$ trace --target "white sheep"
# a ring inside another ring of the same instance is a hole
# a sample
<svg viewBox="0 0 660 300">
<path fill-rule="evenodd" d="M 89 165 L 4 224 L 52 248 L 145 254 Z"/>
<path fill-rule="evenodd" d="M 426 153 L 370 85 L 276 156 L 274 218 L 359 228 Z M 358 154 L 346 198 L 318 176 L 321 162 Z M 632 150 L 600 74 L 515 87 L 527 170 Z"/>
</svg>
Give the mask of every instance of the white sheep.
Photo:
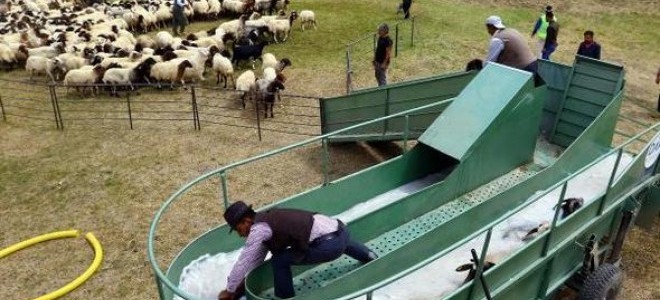
<svg viewBox="0 0 660 300">
<path fill-rule="evenodd" d="M 172 46 L 174 38 L 169 32 L 165 31 L 161 31 L 156 34 L 155 43 L 158 48 L 160 48 L 168 46 Z"/>
<path fill-rule="evenodd" d="M 217 18 L 221 11 L 221 4 L 219 0 L 208 0 L 209 8 L 207 12 L 209 16 L 213 16 L 213 18 Z"/>
<path fill-rule="evenodd" d="M 206 0 L 193 0 L 192 3 L 192 7 L 195 16 L 198 16 L 205 20 L 207 19 L 209 7 L 209 2 Z"/>
<path fill-rule="evenodd" d="M 58 58 L 62 61 L 67 70 L 71 70 L 78 69 L 84 66 L 89 64 L 90 60 L 80 56 L 74 53 L 63 53 L 56 57 Z"/>
<path fill-rule="evenodd" d="M 271 67 L 268 67 L 263 70 L 263 79 L 264 79 L 269 82 L 275 80 L 275 79 L 277 76 L 276 70 L 275 69 Z"/>
<path fill-rule="evenodd" d="M 70 86 L 76 86 L 76 89 L 78 89 L 78 85 L 84 85 L 82 91 L 84 95 L 87 86 L 85 85 L 90 85 L 94 84 L 100 80 L 105 72 L 105 68 L 99 65 L 95 66 L 88 66 L 78 69 L 69 71 L 65 76 L 63 82 L 66 87 L 67 85 L 67 95 L 69 90 Z M 96 88 L 92 87 L 94 94 L 96 94 Z"/>
<path fill-rule="evenodd" d="M 243 92 L 240 97 L 243 109 L 245 109 L 246 105 L 247 98 L 252 98 L 248 95 L 253 91 L 255 85 L 256 79 L 255 73 L 251 70 L 247 70 L 240 75 L 236 80 L 235 85 L 235 90 Z"/>
<path fill-rule="evenodd" d="M 270 68 L 274 68 L 276 72 L 278 74 L 282 72 L 286 67 L 291 66 L 291 62 L 288 58 L 284 58 L 278 61 L 276 57 L 273 54 L 269 53 L 264 53 L 262 56 L 262 69 Z"/>
<path fill-rule="evenodd" d="M 298 16 L 296 11 L 292 11 L 288 19 L 276 19 L 268 21 L 267 24 L 269 30 L 273 35 L 275 42 L 278 42 L 278 36 L 282 42 L 286 41 L 289 35 L 294 22 Z"/>
<path fill-rule="evenodd" d="M 152 66 L 150 74 L 154 79 L 158 81 L 158 87 L 161 88 L 160 81 L 169 81 L 172 89 L 174 82 L 178 81 L 185 85 L 184 76 L 186 70 L 193 67 L 192 63 L 188 60 L 176 61 L 172 60 L 165 62 L 158 62 Z"/>
<path fill-rule="evenodd" d="M 61 59 L 57 58 L 52 59 L 40 56 L 29 56 L 26 62 L 26 71 L 30 73 L 30 80 L 32 80 L 34 75 L 42 74 L 50 76 L 51 81 L 55 81 L 55 73 L 59 71 L 60 72 L 65 73 L 64 65 Z"/>
<path fill-rule="evenodd" d="M 28 49 L 28 53 L 30 57 L 34 56 L 38 56 L 48 58 L 53 58 L 59 55 L 60 54 L 65 52 L 65 48 L 63 44 L 59 43 L 53 43 L 52 45 Z"/>
<path fill-rule="evenodd" d="M 299 14 L 300 21 L 301 25 L 301 30 L 304 31 L 305 29 L 305 25 L 313 26 L 315 30 L 317 27 L 317 25 L 314 12 L 310 10 L 301 10 Z"/>
<path fill-rule="evenodd" d="M 107 70 L 104 74 L 101 81 L 105 84 L 112 84 L 112 90 L 111 95 L 117 95 L 116 90 L 116 85 L 128 85 L 133 91 L 134 89 L 132 82 L 134 79 L 134 73 L 133 68 L 112 68 Z"/>
<path fill-rule="evenodd" d="M 14 51 L 7 45 L 3 43 L 0 43 L 0 60 L 5 63 L 12 64 L 16 62 L 16 56 Z"/>
<path fill-rule="evenodd" d="M 221 75 L 223 78 L 224 84 L 224 88 L 227 88 L 227 82 L 228 77 L 232 79 L 232 83 L 236 88 L 236 83 L 234 77 L 234 70 L 231 61 L 220 53 L 216 53 L 212 60 L 212 70 L 216 72 L 217 79 L 216 84 L 219 84 Z"/>
</svg>

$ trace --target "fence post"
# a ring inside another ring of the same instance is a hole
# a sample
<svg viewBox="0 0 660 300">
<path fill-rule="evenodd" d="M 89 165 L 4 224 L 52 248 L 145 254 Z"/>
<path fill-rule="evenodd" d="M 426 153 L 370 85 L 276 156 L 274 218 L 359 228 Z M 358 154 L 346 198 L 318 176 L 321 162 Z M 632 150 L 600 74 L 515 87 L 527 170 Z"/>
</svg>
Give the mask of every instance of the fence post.
<svg viewBox="0 0 660 300">
<path fill-rule="evenodd" d="M 201 128 L 200 122 L 199 119 L 198 108 L 196 99 L 196 95 L 195 91 L 194 86 L 191 86 L 191 100 L 193 117 L 194 129 L 196 130 L 200 130 Z"/>
<path fill-rule="evenodd" d="M 130 127 L 130 129 L 133 129 L 132 114 L 130 99 L 130 92 L 127 92 L 126 97 L 128 112 Z"/>
<path fill-rule="evenodd" d="M 598 211 L 598 216 L 602 215 L 603 211 L 604 211 L 606 202 L 610 199 L 610 197 L 609 193 L 616 175 L 621 159 L 623 151 L 623 147 L 618 150 L 616 161 L 607 185 L 605 194 L 602 198 Z"/>
<path fill-rule="evenodd" d="M 328 148 L 327 137 L 322 139 L 323 156 L 322 163 L 322 167 L 324 178 L 323 186 L 324 185 L 325 186 L 329 184 L 329 153 Z"/>
<path fill-rule="evenodd" d="M 58 113 L 55 100 L 55 94 L 53 86 L 50 83 L 49 85 L 49 93 L 51 98 L 51 102 L 53 110 L 55 122 L 56 122 L 56 127 L 59 131 L 60 127 L 60 122 L 58 118 Z"/>
<path fill-rule="evenodd" d="M 395 26 L 395 38 L 394 43 L 395 53 L 395 57 L 399 56 L 398 55 L 398 49 L 399 31 L 399 24 L 398 22 Z"/>
<path fill-rule="evenodd" d="M 478 264 L 472 286 L 469 291 L 467 299 L 474 299 L 474 291 L 477 285 L 476 281 L 479 280 L 481 281 L 482 287 L 487 299 L 490 300 L 491 298 L 488 287 L 485 281 L 482 277 L 484 264 L 486 260 L 486 255 L 487 255 L 490 242 L 492 235 L 492 226 L 487 232 L 478 261 Z M 475 249 L 471 249 L 471 252 L 473 259 L 476 263 L 477 258 Z"/>
<path fill-rule="evenodd" d="M 411 47 L 414 47 L 414 36 L 415 22 L 415 18 L 413 15 L 412 19 L 411 30 Z"/>
<path fill-rule="evenodd" d="M 63 120 L 61 112 L 59 105 L 59 99 L 57 95 L 57 91 L 54 85 L 53 88 L 53 93 L 55 101 L 56 110 L 57 112 L 57 116 L 59 121 L 60 129 L 64 130 Z"/>
<path fill-rule="evenodd" d="M 346 52 L 346 63 L 347 61 L 346 68 L 346 92 L 347 96 L 351 92 L 352 88 L 352 74 L 351 65 L 350 50 L 350 46 L 348 46 Z"/>
<path fill-rule="evenodd" d="M 4 107 L 2 101 L 2 97 L 0 94 L 0 115 L 1 115 L 4 122 L 8 121 L 6 119 L 6 117 L 4 111 Z"/>
<path fill-rule="evenodd" d="M 254 103 L 256 115 L 259 141 L 262 141 L 262 135 L 260 123 L 259 103 L 256 99 L 255 99 Z"/>
</svg>

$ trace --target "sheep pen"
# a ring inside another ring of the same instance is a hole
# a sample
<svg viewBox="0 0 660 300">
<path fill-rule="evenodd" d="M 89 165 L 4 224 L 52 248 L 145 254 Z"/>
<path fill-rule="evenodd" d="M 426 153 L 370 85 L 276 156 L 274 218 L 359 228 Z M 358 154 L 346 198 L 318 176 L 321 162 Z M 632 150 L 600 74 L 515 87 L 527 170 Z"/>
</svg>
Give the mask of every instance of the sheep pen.
<svg viewBox="0 0 660 300">
<path fill-rule="evenodd" d="M 145 255 L 147 224 L 164 200 L 184 183 L 209 170 L 301 140 L 301 136 L 273 133 L 257 143 L 252 130 L 206 126 L 200 131 L 161 124 L 131 131 L 127 126 L 80 126 L 57 132 L 53 127 L 30 127 L 14 121 L 0 122 L 0 131 L 4 141 L 0 145 L 0 196 L 3 200 L 0 217 L 5 223 L 0 245 L 6 246 L 40 233 L 61 229 L 75 228 L 96 233 L 107 254 L 100 271 L 78 289 L 67 295 L 67 299 L 157 299 L 158 293 Z M 626 67 L 626 98 L 621 111 L 647 123 L 656 122 L 652 115 L 658 88 L 652 81 L 658 66 L 649 63 L 660 43 L 656 33 L 645 29 L 658 23 L 658 2 L 620 1 L 616 9 L 607 2 L 578 3 L 560 0 L 554 2 L 562 23 L 561 44 L 553 59 L 569 65 L 584 30 L 592 27 L 596 32 L 596 40 L 604 46 L 607 60 L 619 62 Z M 432 0 L 414 3 L 412 12 L 418 19 L 415 48 L 405 48 L 393 62 L 389 71 L 390 81 L 395 82 L 462 70 L 468 59 L 485 56 L 488 38 L 482 19 L 497 12 L 501 14 L 506 24 L 523 32 L 531 27 L 541 8 L 529 1 Z M 374 30 L 380 22 L 398 22 L 393 3 L 383 1 L 292 0 L 288 10 L 312 9 L 320 23 L 319 29 L 301 31 L 298 23 L 285 44 L 268 44 L 266 50 L 279 58 L 289 57 L 294 64 L 286 69 L 286 93 L 320 96 L 343 95 L 345 43 Z M 21 252 L 4 259 L 0 265 L 0 277 L 5 279 L 0 296 L 7 299 L 35 298 L 64 284 L 83 271 L 91 259 L 85 241 L 58 241 Z M 321 146 L 304 148 L 278 160 L 269 160 L 254 168 L 239 169 L 227 176 L 233 187 L 228 193 L 232 199 L 247 199 L 257 207 L 320 183 Z M 216 204 L 220 183 L 219 177 L 214 185 L 206 186 L 174 208 L 158 241 L 164 263 L 193 238 L 222 221 Z M 625 247 L 624 259 L 626 299 L 654 299 L 658 293 L 658 235 L 634 229 Z M 332 176 L 336 178 L 400 154 L 400 145 L 396 143 L 367 144 L 359 143 L 331 147 Z M 143 88 L 131 100 L 151 102 L 158 100 L 183 100 L 191 91 Z M 3 100 L 13 95 L 14 80 L 29 83 L 29 74 L 22 69 L 0 72 L 0 95 Z M 368 66 L 357 70 L 357 87 L 375 86 L 372 69 Z M 216 28 L 221 21 L 194 21 L 185 29 L 188 34 Z M 207 74 L 207 80 L 200 85 L 208 88 L 209 105 L 220 94 L 215 79 Z M 105 91 L 97 99 L 110 102 L 96 104 L 98 109 L 109 109 L 118 102 Z M 71 105 L 85 105 L 88 98 L 71 91 Z M 634 133 L 638 126 L 620 121 L 617 130 Z M 627 39 L 609 35 L 622 30 L 629 33 Z M 35 90 L 31 94 L 48 98 L 48 91 Z M 275 122 L 283 115 L 276 101 L 276 115 Z M 35 78 L 45 84 L 49 79 L 43 76 Z M 154 103 L 167 109 L 170 104 Z M 154 39 L 155 30 L 146 34 Z M 233 70 L 237 76 L 244 68 Z M 168 24 L 160 30 L 170 30 Z"/>
</svg>

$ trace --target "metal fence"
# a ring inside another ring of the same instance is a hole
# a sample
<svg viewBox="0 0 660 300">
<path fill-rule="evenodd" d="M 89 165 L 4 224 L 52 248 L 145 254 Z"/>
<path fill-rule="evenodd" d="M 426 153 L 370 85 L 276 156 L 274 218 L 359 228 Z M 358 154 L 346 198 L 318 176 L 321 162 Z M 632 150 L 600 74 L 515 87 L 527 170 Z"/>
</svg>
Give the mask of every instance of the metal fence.
<svg viewBox="0 0 660 300">
<path fill-rule="evenodd" d="M 87 85 L 69 86 L 23 81 L 0 80 L 0 116 L 4 122 L 10 122 L 32 126 L 50 126 L 54 123 L 57 129 L 77 127 L 142 128 L 153 124 L 158 128 L 192 128 L 197 131 L 204 127 L 230 127 L 254 130 L 260 141 L 264 132 L 274 132 L 305 136 L 315 136 L 320 134 L 319 98 L 315 97 L 287 94 L 281 94 L 273 110 L 274 118 L 264 118 L 264 105 L 249 101 L 243 110 L 240 98 L 243 93 L 232 90 L 194 85 L 187 86 L 161 87 L 154 85 L 136 85 L 134 90 L 127 87 L 118 87 L 117 96 L 110 96 L 111 85 Z"/>
<path fill-rule="evenodd" d="M 373 74 L 373 69 L 372 62 L 377 43 L 378 37 L 375 32 L 366 34 L 359 38 L 346 44 L 346 93 L 349 94 L 357 87 L 362 88 L 372 86 L 376 83 Z M 390 26 L 390 30 L 389 35 L 393 42 L 392 57 L 397 57 L 400 51 L 409 48 L 414 47 L 416 21 L 413 15 L 411 18 L 400 21 Z"/>
</svg>

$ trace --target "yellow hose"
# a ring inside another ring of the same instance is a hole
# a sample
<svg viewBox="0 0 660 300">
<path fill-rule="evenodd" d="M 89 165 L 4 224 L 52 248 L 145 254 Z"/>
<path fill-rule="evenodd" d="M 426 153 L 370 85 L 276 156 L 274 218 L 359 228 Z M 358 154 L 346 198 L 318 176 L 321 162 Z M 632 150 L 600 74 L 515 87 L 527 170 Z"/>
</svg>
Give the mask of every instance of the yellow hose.
<svg viewBox="0 0 660 300">
<path fill-rule="evenodd" d="M 69 230 L 65 231 L 54 232 L 42 235 L 20 242 L 2 250 L 0 250 L 0 259 L 8 255 L 38 243 L 55 239 L 78 237 L 80 232 L 76 230 Z"/>
<path fill-rule="evenodd" d="M 63 287 L 50 293 L 34 299 L 35 300 L 49 300 L 58 298 L 70 292 L 79 286 L 91 277 L 96 270 L 100 267 L 103 257 L 103 250 L 99 242 L 91 231 L 84 236 L 94 251 L 95 255 L 93 262 L 84 273 Z M 0 259 L 12 253 L 41 242 L 56 239 L 74 237 L 78 237 L 80 233 L 76 230 L 71 230 L 67 231 L 63 231 L 46 234 L 18 243 L 0 251 Z"/>
<path fill-rule="evenodd" d="M 86 238 L 89 243 L 92 247 L 95 253 L 95 257 L 92 263 L 84 273 L 77 278 L 72 281 L 68 284 L 57 290 L 43 296 L 39 297 L 33 300 L 49 300 L 58 298 L 70 292 L 79 286 L 91 277 L 101 264 L 103 256 L 103 252 L 102 248 L 100 244 L 93 234 L 91 232 L 86 234 Z"/>
</svg>

